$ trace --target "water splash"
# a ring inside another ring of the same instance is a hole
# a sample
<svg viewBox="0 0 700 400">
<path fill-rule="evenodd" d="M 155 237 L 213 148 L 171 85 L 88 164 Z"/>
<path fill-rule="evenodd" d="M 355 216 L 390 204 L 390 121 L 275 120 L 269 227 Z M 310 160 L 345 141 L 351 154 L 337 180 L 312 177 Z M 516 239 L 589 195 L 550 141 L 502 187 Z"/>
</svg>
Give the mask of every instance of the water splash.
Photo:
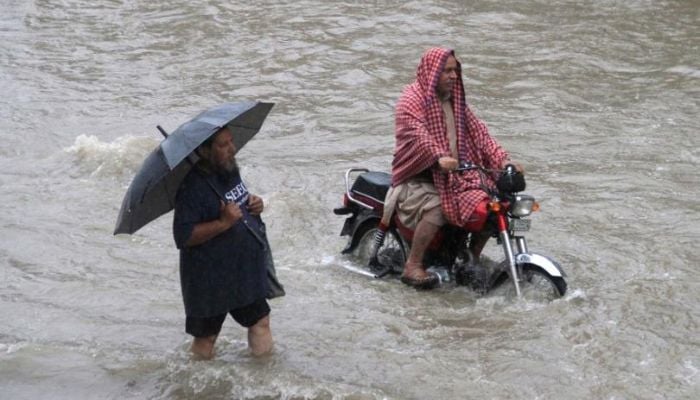
<svg viewBox="0 0 700 400">
<path fill-rule="evenodd" d="M 117 138 L 114 142 L 104 142 L 92 135 L 79 135 L 75 140 L 74 144 L 63 151 L 72 156 L 74 163 L 82 173 L 87 174 L 92 177 L 115 177 L 132 175 L 141 164 L 149 152 L 153 150 L 159 143 L 151 137 L 125 136 Z"/>
</svg>

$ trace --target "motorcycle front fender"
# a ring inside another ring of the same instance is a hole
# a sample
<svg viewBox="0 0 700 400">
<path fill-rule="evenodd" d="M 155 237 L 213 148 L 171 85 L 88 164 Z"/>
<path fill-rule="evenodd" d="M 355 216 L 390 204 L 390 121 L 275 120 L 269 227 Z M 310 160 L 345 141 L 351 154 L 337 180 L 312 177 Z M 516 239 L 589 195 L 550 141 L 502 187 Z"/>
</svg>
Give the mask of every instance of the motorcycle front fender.
<svg viewBox="0 0 700 400">
<path fill-rule="evenodd" d="M 517 254 L 515 258 L 516 264 L 532 264 L 537 266 L 543 269 L 550 275 L 554 277 L 565 277 L 566 275 L 562 268 L 557 262 L 550 258 L 546 256 L 534 253 L 521 253 Z"/>
</svg>

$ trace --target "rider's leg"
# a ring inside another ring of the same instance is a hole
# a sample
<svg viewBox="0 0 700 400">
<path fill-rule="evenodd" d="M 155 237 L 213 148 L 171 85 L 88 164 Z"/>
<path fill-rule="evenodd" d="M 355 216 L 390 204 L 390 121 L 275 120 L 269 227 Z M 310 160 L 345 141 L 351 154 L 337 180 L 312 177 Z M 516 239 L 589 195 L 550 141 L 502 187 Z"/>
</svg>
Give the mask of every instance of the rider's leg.
<svg viewBox="0 0 700 400">
<path fill-rule="evenodd" d="M 435 224 L 428 218 L 422 218 L 418 223 L 413 238 L 409 255 L 404 268 L 403 276 L 414 278 L 422 278 L 427 275 L 423 268 L 423 258 L 428 247 L 436 234 L 440 228 L 440 226 Z"/>
</svg>

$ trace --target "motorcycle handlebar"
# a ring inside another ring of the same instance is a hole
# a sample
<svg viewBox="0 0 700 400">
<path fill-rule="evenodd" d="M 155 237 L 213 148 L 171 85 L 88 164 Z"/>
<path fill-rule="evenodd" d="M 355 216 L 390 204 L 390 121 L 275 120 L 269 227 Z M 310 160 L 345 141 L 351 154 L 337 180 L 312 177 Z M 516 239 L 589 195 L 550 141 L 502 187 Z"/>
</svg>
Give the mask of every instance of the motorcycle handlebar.
<svg viewBox="0 0 700 400">
<path fill-rule="evenodd" d="M 459 172 L 478 169 L 479 170 L 485 170 L 484 168 L 478 165 L 468 162 L 460 162 L 459 166 L 453 171 L 458 172 Z"/>
<path fill-rule="evenodd" d="M 479 170 L 485 172 L 497 172 L 501 173 L 503 172 L 510 173 L 514 173 L 517 169 L 515 165 L 511 164 L 507 164 L 504 169 L 488 169 L 482 166 L 469 162 L 460 162 L 459 166 L 452 172 L 459 172 L 473 170 Z"/>
</svg>

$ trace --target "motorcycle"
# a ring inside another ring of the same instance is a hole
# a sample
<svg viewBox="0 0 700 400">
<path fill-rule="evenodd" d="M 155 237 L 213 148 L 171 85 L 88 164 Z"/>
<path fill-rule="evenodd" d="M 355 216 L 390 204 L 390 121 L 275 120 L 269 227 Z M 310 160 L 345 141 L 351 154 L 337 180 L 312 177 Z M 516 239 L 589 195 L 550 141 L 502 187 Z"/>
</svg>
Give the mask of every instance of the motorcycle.
<svg viewBox="0 0 700 400">
<path fill-rule="evenodd" d="M 475 260 L 469 249 L 469 243 L 474 233 L 449 224 L 444 225 L 432 240 L 424 259 L 424 265 L 430 266 L 427 271 L 438 276 L 440 285 L 445 285 L 449 282 L 470 287 L 481 296 L 499 287 L 505 287 L 507 295 L 534 300 L 551 300 L 563 296 L 567 289 L 564 272 L 558 263 L 549 257 L 529 251 L 524 233 L 530 230 L 531 221 L 528 217 L 540 208 L 533 196 L 519 193 L 525 189 L 524 176 L 511 164 L 501 171 L 495 171 L 470 163 L 461 163 L 454 173 L 473 170 L 479 171 L 480 177 L 487 173 L 498 173 L 497 187 L 490 191 L 489 214 L 486 229 L 502 248 L 505 257 L 503 261 L 490 267 L 480 260 Z M 377 235 L 384 206 L 384 199 L 391 183 L 391 175 L 385 172 L 369 170 L 365 168 L 350 168 L 345 173 L 345 192 L 343 196 L 343 205 L 334 209 L 335 215 L 347 215 L 340 235 L 349 237 L 348 243 L 341 253 L 355 255 L 363 268 L 349 268 L 356 272 L 378 279 L 389 275 L 400 276 L 409 252 L 413 232 L 402 224 L 397 215 L 394 215 L 388 228 L 382 235 Z M 504 286 L 507 281 L 512 284 Z"/>
</svg>

